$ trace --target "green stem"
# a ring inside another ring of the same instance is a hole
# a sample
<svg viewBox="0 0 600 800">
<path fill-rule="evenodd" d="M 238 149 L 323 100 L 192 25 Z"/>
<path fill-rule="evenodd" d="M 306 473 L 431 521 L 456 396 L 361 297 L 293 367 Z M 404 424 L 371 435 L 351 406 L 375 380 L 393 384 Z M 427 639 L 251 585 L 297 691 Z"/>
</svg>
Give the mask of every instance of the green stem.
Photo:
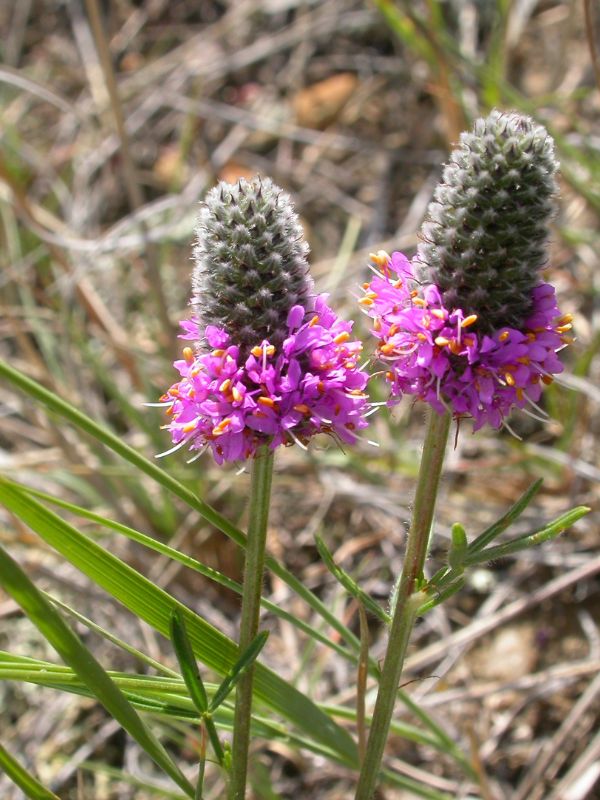
<svg viewBox="0 0 600 800">
<path fill-rule="evenodd" d="M 249 523 L 247 539 L 245 568 L 243 585 L 239 645 L 240 654 L 246 650 L 257 635 L 263 578 L 267 529 L 273 467 L 273 453 L 265 444 L 258 453 L 253 466 L 250 493 Z M 230 800 L 243 800 L 245 796 L 251 717 L 253 678 L 254 668 L 252 664 L 238 682 L 236 694 L 232 749 L 232 770 L 228 796 Z"/>
<path fill-rule="evenodd" d="M 405 656 L 411 632 L 418 609 L 423 600 L 419 592 L 429 541 L 436 499 L 451 419 L 449 414 L 439 415 L 431 410 L 423 450 L 414 504 L 412 521 L 408 536 L 402 571 L 396 594 L 387 650 L 384 663 L 365 756 L 354 800 L 370 800 L 375 792 L 382 759 L 392 717 Z"/>
</svg>

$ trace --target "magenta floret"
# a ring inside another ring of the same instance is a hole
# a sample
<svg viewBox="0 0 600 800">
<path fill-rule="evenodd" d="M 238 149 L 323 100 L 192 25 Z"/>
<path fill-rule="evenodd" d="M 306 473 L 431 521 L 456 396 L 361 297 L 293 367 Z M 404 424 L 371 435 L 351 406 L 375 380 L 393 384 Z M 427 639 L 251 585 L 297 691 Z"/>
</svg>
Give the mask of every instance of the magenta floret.
<svg viewBox="0 0 600 800">
<path fill-rule="evenodd" d="M 287 319 L 288 335 L 278 349 L 266 340 L 252 348 L 249 355 L 242 361 L 239 347 L 233 345 L 227 331 L 210 325 L 202 331 L 196 321 L 184 321 L 181 338 L 207 342 L 211 350 L 196 354 L 188 347 L 184 349 L 184 358 L 174 363 L 182 378 L 161 397 L 170 417 L 169 428 L 175 448 L 188 446 L 191 451 L 202 451 L 210 447 L 217 462 L 240 461 L 254 456 L 261 445 L 267 443 L 271 448 L 296 442 L 305 445 L 316 433 L 328 433 L 347 443 L 355 443 L 357 431 L 366 427 L 367 398 L 364 391 L 368 376 L 357 365 L 362 346 L 360 342 L 351 339 L 352 323 L 340 320 L 326 304 L 327 295 L 319 295 L 309 315 L 301 305 L 293 306 Z"/>
<path fill-rule="evenodd" d="M 455 418 L 473 417 L 475 431 L 486 424 L 499 429 L 513 407 L 535 406 L 544 385 L 552 382 L 552 376 L 564 370 L 556 352 L 569 342 L 564 334 L 571 327 L 569 315 L 562 316 L 556 304 L 555 291 L 551 284 L 541 283 L 532 290 L 532 309 L 520 330 L 506 326 L 489 335 L 477 333 L 477 315 L 445 307 L 439 290 L 435 285 L 419 286 L 415 280 L 412 265 L 402 253 L 394 252 L 391 257 L 380 252 L 374 259 L 380 270 L 369 284 L 364 285 L 365 295 L 359 301 L 363 309 L 374 321 L 373 333 L 378 340 L 378 357 L 386 364 L 386 377 L 391 386 L 391 402 L 396 402 L 404 393 L 428 402 L 439 414 L 449 409 Z"/>
</svg>

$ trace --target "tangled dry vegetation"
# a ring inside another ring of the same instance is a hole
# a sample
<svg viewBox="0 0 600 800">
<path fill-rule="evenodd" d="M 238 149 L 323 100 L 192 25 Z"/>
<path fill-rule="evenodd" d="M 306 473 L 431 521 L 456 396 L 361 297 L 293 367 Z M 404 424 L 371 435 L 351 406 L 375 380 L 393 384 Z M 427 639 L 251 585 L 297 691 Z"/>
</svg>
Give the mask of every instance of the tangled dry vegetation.
<svg viewBox="0 0 600 800">
<path fill-rule="evenodd" d="M 415 249 L 417 231 L 450 144 L 477 114 L 493 105 L 532 112 L 554 134 L 563 166 L 559 215 L 554 229 L 549 270 L 564 311 L 574 313 L 577 340 L 567 355 L 565 386 L 552 386 L 545 399 L 549 424 L 520 416 L 513 424 L 522 439 L 461 429 L 447 463 L 432 552 L 432 564 L 445 557 L 450 523 L 459 520 L 474 534 L 507 507 L 539 475 L 545 485 L 522 522 L 523 531 L 577 503 L 591 506 L 593 513 L 552 544 L 473 572 L 463 593 L 428 616 L 416 630 L 406 671 L 407 691 L 469 754 L 480 776 L 479 785 L 467 784 L 454 766 L 429 749 L 394 736 L 388 751 L 392 767 L 458 799 L 586 800 L 600 776 L 598 582 L 600 339 L 598 216 L 600 212 L 600 97 L 586 40 L 598 34 L 600 14 L 586 27 L 584 3 L 561 1 L 365 3 L 355 0 L 159 0 L 104 2 L 21 0 L 0 5 L 2 44 L 0 134 L 0 353 L 16 366 L 103 422 L 147 456 L 166 448 L 159 413 L 141 408 L 171 383 L 176 321 L 186 314 L 192 229 L 198 203 L 215 181 L 260 173 L 271 177 L 293 195 L 306 230 L 319 287 L 353 315 L 352 287 L 362 280 L 369 250 Z M 344 453 L 326 441 L 310 455 L 286 450 L 278 461 L 269 548 L 355 628 L 358 610 L 316 557 L 314 533 L 323 533 L 338 562 L 383 603 L 399 570 L 422 428 L 421 412 L 408 404 L 373 420 L 379 449 Z M 139 527 L 238 578 L 241 557 L 232 545 L 112 457 L 6 386 L 0 404 L 1 472 Z M 1 739 L 61 797 L 103 800 L 151 797 L 93 763 L 140 774 L 140 752 L 92 701 L 8 681 L 0 685 Z M 167 659 L 166 644 L 53 554 L 27 529 L 3 512 L 0 537 L 37 582 L 127 640 Z M 255 751 L 253 779 L 257 798 L 350 798 L 353 776 L 318 758 L 277 743 L 260 742 Z M 272 634 L 263 659 L 322 703 L 352 704 L 356 677 L 346 662 L 304 640 L 296 628 L 267 617 Z M 236 635 L 236 596 L 157 556 L 114 538 L 109 546 L 229 635 Z M 166 466 L 242 525 L 248 476 L 202 464 L 187 467 L 175 455 Z M 28 655 L 56 658 L 11 601 L 0 594 L 0 647 Z M 81 626 L 79 631 L 106 667 L 127 669 L 124 655 Z M 301 617 L 308 612 L 275 577 L 266 579 L 269 598 Z M 383 630 L 373 622 L 371 634 L 375 656 L 383 654 Z M 21 795 L 0 775 L 0 795 L 7 800 Z M 412 796 L 401 790 L 385 789 L 387 800 Z M 206 797 L 221 797 L 222 785 L 215 782 Z M 92 12 L 101 4 L 103 36 Z M 397 718 L 415 720 L 402 705 Z"/>
</svg>

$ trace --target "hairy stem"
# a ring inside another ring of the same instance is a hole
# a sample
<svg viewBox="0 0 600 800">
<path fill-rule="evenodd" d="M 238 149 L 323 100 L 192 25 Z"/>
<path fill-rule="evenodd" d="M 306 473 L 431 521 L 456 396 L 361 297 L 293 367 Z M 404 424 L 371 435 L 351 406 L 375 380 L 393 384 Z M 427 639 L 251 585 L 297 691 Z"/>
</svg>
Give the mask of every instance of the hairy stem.
<svg viewBox="0 0 600 800">
<path fill-rule="evenodd" d="M 366 751 L 354 800 L 370 800 L 376 788 L 380 767 L 392 717 L 407 647 L 418 608 L 423 599 L 419 592 L 428 546 L 436 499 L 451 419 L 449 414 L 439 415 L 431 410 L 423 450 L 414 504 L 413 514 L 401 576 L 395 595 L 393 615 L 385 658 Z"/>
<path fill-rule="evenodd" d="M 254 461 L 251 481 L 249 521 L 247 540 L 245 569 L 243 586 L 239 644 L 240 655 L 245 651 L 257 635 L 264 568 L 267 529 L 273 468 L 273 452 L 263 445 Z M 237 685 L 232 748 L 232 769 L 228 800 L 243 800 L 245 796 L 250 736 L 253 680 L 254 668 L 250 666 Z"/>
</svg>

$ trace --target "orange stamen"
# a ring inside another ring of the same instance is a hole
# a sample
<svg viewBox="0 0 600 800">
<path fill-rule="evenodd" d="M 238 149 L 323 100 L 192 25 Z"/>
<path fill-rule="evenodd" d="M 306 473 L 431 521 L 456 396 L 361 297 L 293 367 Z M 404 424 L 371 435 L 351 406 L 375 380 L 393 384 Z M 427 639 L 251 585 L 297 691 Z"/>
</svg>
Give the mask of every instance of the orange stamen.
<svg viewBox="0 0 600 800">
<path fill-rule="evenodd" d="M 341 344 L 349 340 L 350 338 L 350 333 L 348 332 L 343 332 L 339 334 L 333 339 L 333 340 L 335 344 Z"/>
<path fill-rule="evenodd" d="M 257 401 L 259 403 L 270 408 L 274 408 L 276 404 L 274 400 L 272 398 L 268 397 L 260 396 Z"/>
<path fill-rule="evenodd" d="M 186 363 L 191 364 L 194 360 L 194 353 L 191 347 L 186 347 L 184 348 L 183 349 L 183 357 L 186 362 Z"/>
<path fill-rule="evenodd" d="M 468 327 L 473 324 L 477 321 L 478 317 L 476 314 L 471 314 L 461 321 L 460 326 L 462 328 Z"/>
<path fill-rule="evenodd" d="M 232 421 L 230 418 L 225 418 L 213 428 L 212 433 L 214 436 L 218 436 L 224 433 L 227 428 L 231 425 Z"/>
</svg>

